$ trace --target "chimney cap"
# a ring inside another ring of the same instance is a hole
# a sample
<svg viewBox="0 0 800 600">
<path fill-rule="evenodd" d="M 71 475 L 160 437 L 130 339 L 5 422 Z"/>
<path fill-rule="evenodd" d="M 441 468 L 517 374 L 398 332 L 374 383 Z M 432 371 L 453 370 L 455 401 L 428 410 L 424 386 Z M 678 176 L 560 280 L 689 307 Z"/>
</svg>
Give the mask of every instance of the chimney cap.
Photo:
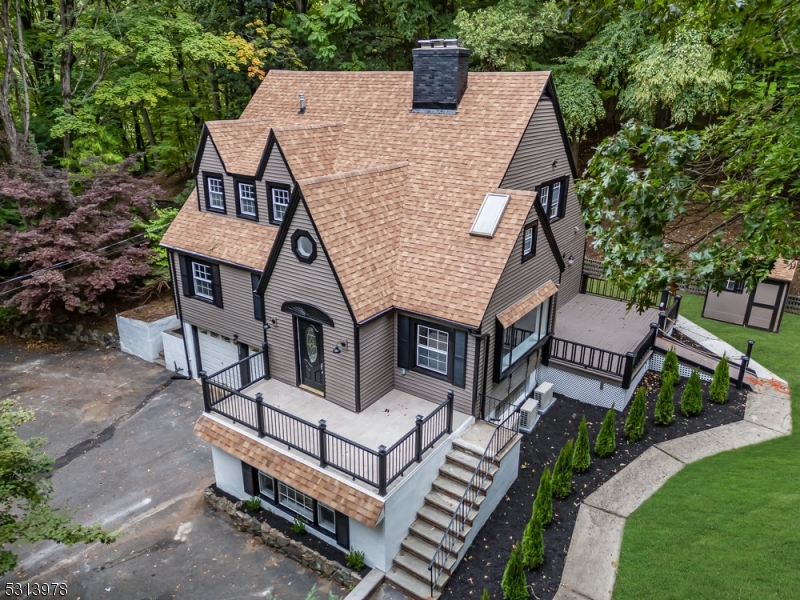
<svg viewBox="0 0 800 600">
<path fill-rule="evenodd" d="M 455 38 L 449 38 L 445 39 L 439 38 L 433 38 L 429 39 L 422 39 L 418 40 L 419 46 L 424 49 L 441 48 L 461 48 L 459 39 Z"/>
</svg>

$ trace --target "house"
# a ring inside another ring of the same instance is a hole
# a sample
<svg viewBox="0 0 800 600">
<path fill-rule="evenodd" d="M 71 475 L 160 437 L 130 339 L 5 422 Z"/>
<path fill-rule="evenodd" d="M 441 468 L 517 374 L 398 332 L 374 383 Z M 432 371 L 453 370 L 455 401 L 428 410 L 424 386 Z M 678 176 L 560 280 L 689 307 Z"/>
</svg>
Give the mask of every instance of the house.
<svg viewBox="0 0 800 600">
<path fill-rule="evenodd" d="M 788 300 L 790 287 L 797 268 L 797 260 L 790 261 L 778 258 L 770 274 L 765 280 L 758 283 L 754 289 L 748 292 L 745 291 L 745 281 L 730 278 L 726 283 L 725 289 L 719 292 L 712 292 L 708 287 L 706 291 L 702 317 L 774 332 L 778 333 L 783 313 Z"/>
<path fill-rule="evenodd" d="M 469 51 L 453 40 L 432 40 L 413 50 L 413 72 L 269 72 L 239 120 L 206 123 L 194 166 L 197 188 L 162 239 L 170 258 L 187 364 L 202 379 L 204 408 L 194 431 L 211 444 L 216 480 L 221 489 L 240 498 L 259 496 L 266 507 L 289 519 L 303 518 L 310 532 L 343 549 L 363 550 L 368 564 L 386 571 L 390 580 L 416 597 L 436 595 L 518 473 L 520 405 L 548 372 L 559 394 L 576 385 L 599 388 L 598 402 L 612 404 L 608 391 L 630 397 L 632 380 L 641 375 L 649 322 L 621 342 L 620 352 L 583 353 L 587 340 L 557 339 L 557 317 L 566 326 L 576 319 L 564 310 L 580 299 L 585 232 L 574 190 L 575 172 L 550 72 L 499 73 L 468 72 Z"/>
</svg>

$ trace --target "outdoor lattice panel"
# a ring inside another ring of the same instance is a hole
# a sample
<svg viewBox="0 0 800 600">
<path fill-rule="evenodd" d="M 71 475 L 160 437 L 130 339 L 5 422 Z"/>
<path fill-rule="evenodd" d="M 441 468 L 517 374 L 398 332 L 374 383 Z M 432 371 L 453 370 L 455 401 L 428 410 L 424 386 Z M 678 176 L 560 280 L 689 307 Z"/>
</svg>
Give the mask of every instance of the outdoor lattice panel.
<svg viewBox="0 0 800 600">
<path fill-rule="evenodd" d="M 593 405 L 608 408 L 614 406 L 616 410 L 620 411 L 624 409 L 630 399 L 622 388 L 608 383 L 602 383 L 595 379 L 549 366 L 540 365 L 537 374 L 537 382 L 551 382 L 554 386 L 554 396 L 563 395 Z"/>
<path fill-rule="evenodd" d="M 664 356 L 658 353 L 654 353 L 650 359 L 650 369 L 659 372 L 662 370 L 664 361 Z M 679 362 L 679 376 L 688 378 L 691 374 L 694 368 Z M 711 381 L 713 377 L 701 371 L 698 371 L 701 381 Z"/>
<path fill-rule="evenodd" d="M 788 296 L 786 305 L 785 312 L 796 314 L 800 314 L 800 296 Z"/>
</svg>

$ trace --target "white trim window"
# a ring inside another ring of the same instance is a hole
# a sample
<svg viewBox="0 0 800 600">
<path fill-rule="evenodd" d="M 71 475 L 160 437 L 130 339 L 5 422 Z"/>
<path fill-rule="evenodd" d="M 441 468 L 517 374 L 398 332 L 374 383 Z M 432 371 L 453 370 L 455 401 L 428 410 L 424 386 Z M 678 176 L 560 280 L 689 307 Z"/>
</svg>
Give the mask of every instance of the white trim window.
<svg viewBox="0 0 800 600">
<path fill-rule="evenodd" d="M 507 329 L 503 330 L 503 341 L 500 356 L 500 370 L 501 374 L 527 354 L 548 332 L 548 326 L 550 319 L 550 309 L 551 299 L 547 298 L 544 302 L 534 308 Z"/>
<path fill-rule="evenodd" d="M 290 195 L 288 190 L 280 188 L 272 188 L 272 202 L 273 220 L 277 222 L 281 222 L 285 215 L 289 202 Z"/>
<path fill-rule="evenodd" d="M 194 262 L 192 264 L 193 285 L 194 291 L 196 296 L 210 300 L 214 300 L 213 291 L 213 286 L 212 271 L 210 266 L 202 263 Z"/>
<path fill-rule="evenodd" d="M 331 533 L 336 533 L 336 513 L 333 508 L 318 501 L 317 504 L 317 515 L 319 527 Z"/>
<path fill-rule="evenodd" d="M 260 471 L 258 472 L 259 486 L 259 492 L 266 497 L 274 501 L 275 485 L 275 481 L 273 477 Z"/>
<path fill-rule="evenodd" d="M 549 215 L 551 220 L 556 218 L 560 216 L 559 209 L 560 209 L 561 191 L 561 182 L 554 182 L 551 189 L 552 190 L 550 204 L 550 211 Z"/>
<path fill-rule="evenodd" d="M 216 178 L 208 177 L 207 179 L 208 203 L 211 208 L 224 210 L 224 193 L 223 180 Z"/>
<path fill-rule="evenodd" d="M 239 182 L 238 184 L 239 200 L 240 214 L 248 216 L 256 217 L 256 204 L 255 185 L 251 183 Z"/>
<path fill-rule="evenodd" d="M 549 196 L 550 186 L 543 186 L 539 191 L 539 196 L 542 208 L 544 213 L 548 215 L 549 207 Z"/>
<path fill-rule="evenodd" d="M 286 507 L 305 518 L 309 521 L 313 522 L 314 516 L 314 499 L 296 489 L 291 487 L 284 483 L 279 481 L 278 484 L 278 503 Z"/>
<path fill-rule="evenodd" d="M 449 333 L 447 332 L 423 325 L 417 325 L 417 342 L 416 346 L 417 358 L 417 366 L 428 369 L 437 373 L 444 375 L 448 374 L 448 363 Z"/>
</svg>

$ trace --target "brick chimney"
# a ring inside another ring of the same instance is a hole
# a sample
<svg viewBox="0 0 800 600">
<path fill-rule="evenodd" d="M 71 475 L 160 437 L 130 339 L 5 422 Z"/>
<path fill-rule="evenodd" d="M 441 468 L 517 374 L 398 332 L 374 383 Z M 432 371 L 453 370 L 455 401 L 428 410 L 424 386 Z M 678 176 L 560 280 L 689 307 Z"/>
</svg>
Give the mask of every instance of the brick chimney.
<svg viewBox="0 0 800 600">
<path fill-rule="evenodd" d="M 413 50 L 413 104 L 412 112 L 443 112 L 454 113 L 467 87 L 470 50 L 460 46 L 458 39 L 433 39 L 429 40 L 419 40 L 420 47 Z"/>
</svg>

